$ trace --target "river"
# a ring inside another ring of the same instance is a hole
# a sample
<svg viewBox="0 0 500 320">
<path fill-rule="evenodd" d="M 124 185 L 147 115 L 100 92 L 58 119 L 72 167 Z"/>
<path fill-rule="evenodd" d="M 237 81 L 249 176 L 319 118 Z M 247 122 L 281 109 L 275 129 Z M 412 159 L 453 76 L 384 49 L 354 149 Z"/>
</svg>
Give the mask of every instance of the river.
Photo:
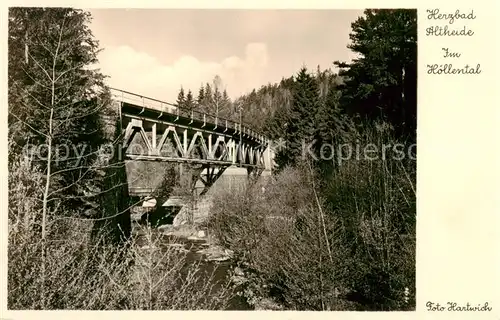
<svg viewBox="0 0 500 320">
<path fill-rule="evenodd" d="M 178 247 L 181 244 L 186 251 L 184 270 L 195 264 L 198 264 L 200 279 L 200 285 L 204 284 L 208 280 L 213 286 L 214 291 L 221 289 L 221 283 L 226 283 L 231 275 L 231 270 L 233 267 L 233 263 L 231 260 L 221 261 L 206 261 L 204 254 L 198 251 L 205 249 L 209 246 L 206 239 L 188 239 L 184 237 L 175 237 L 164 234 L 156 228 L 151 229 L 153 234 L 160 237 L 160 247 L 167 249 L 172 243 L 176 243 Z M 234 294 L 228 304 L 227 310 L 255 310 L 246 300 L 243 296 Z M 138 245 L 141 246 L 146 243 L 145 235 L 138 231 Z M 235 294 L 239 288 L 235 288 Z"/>
</svg>

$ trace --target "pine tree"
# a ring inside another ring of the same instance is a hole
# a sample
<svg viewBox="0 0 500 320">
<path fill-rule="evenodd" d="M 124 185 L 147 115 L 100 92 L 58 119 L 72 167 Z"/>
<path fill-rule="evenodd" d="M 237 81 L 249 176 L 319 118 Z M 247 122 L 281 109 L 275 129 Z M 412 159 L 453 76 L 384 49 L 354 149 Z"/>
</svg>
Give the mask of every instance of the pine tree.
<svg viewBox="0 0 500 320">
<path fill-rule="evenodd" d="M 340 98 L 341 92 L 335 87 L 333 83 L 330 83 L 328 92 L 325 98 L 320 101 L 318 111 L 316 115 L 317 131 L 317 141 L 314 149 L 316 153 L 321 160 L 319 164 L 323 170 L 333 170 L 338 162 L 338 156 L 337 152 L 341 151 L 338 146 L 354 141 L 356 137 L 356 132 L 354 124 L 349 116 L 343 112 L 340 106 Z M 325 148 L 321 151 L 321 145 L 328 144 L 332 146 L 331 148 Z M 332 80 L 336 79 L 332 76 Z"/>
<path fill-rule="evenodd" d="M 196 109 L 201 110 L 204 102 L 205 100 L 205 93 L 203 85 L 199 88 L 199 90 L 196 102 Z"/>
<path fill-rule="evenodd" d="M 365 16 L 358 18 L 352 25 L 352 31 L 350 35 L 352 42 L 348 47 L 360 56 L 351 63 L 341 63 L 336 60 L 335 64 L 342 70 L 338 73 L 346 79 L 342 101 L 349 112 L 358 114 L 370 120 L 381 119 L 389 122 L 396 128 L 397 133 L 415 138 L 416 128 L 417 48 L 417 14 L 415 9 L 381 9 L 377 10 L 365 10 Z"/>
<path fill-rule="evenodd" d="M 29 140 L 30 144 L 48 146 L 40 156 L 47 160 L 40 164 L 47 173 L 47 182 L 45 190 L 44 201 L 47 205 L 58 203 L 60 207 L 83 208 L 84 197 L 76 197 L 90 188 L 99 173 L 92 170 L 85 172 L 84 168 L 92 167 L 97 158 L 97 150 L 106 140 L 102 112 L 115 112 L 108 109 L 110 96 L 103 82 L 104 77 L 98 70 L 89 67 L 97 62 L 98 44 L 89 28 L 90 14 L 81 10 L 66 8 L 12 8 L 9 12 L 9 57 L 9 125 L 10 137 L 16 141 L 16 145 L 22 146 Z M 45 213 L 50 208 L 44 206 Z M 14 155 L 18 150 L 11 150 Z M 64 160 L 59 156 L 65 154 Z"/>
<path fill-rule="evenodd" d="M 186 109 L 190 114 L 192 110 L 193 110 L 195 106 L 195 102 L 191 90 L 188 90 L 188 92 L 186 96 L 185 103 L 184 105 Z"/>
<path fill-rule="evenodd" d="M 208 83 L 206 83 L 204 92 L 204 96 L 203 107 L 201 111 L 205 113 L 215 113 L 212 112 L 213 102 L 213 90 L 212 86 Z"/>
<path fill-rule="evenodd" d="M 184 90 L 182 86 L 178 94 L 177 100 L 176 102 L 177 106 L 181 108 L 181 109 L 185 107 L 185 99 L 186 101 Z"/>
<path fill-rule="evenodd" d="M 220 109 L 219 116 L 225 118 L 229 118 L 231 114 L 232 106 L 231 100 L 228 94 L 226 89 L 225 88 L 222 94 L 221 105 Z"/>
<path fill-rule="evenodd" d="M 293 104 L 289 114 L 289 118 L 285 126 L 285 139 L 287 143 L 287 149 L 279 155 L 279 161 L 282 166 L 288 164 L 298 164 L 306 154 L 303 154 L 303 146 L 307 151 L 309 143 L 312 144 L 317 132 L 316 125 L 316 114 L 318 110 L 318 88 L 316 80 L 308 72 L 304 66 L 299 72 L 296 78 L 293 91 Z"/>
<path fill-rule="evenodd" d="M 198 91 L 198 95 L 195 102 L 195 107 L 196 111 L 203 113 L 207 113 L 209 111 L 209 107 L 211 94 L 211 88 L 209 84 L 208 83 L 205 85 L 201 85 Z"/>
</svg>

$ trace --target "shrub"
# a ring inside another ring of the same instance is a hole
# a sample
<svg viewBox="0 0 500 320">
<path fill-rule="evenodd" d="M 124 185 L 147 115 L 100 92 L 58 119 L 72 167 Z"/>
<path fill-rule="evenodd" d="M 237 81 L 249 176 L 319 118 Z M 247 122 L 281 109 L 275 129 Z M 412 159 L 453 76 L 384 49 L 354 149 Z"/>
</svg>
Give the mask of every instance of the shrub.
<svg viewBox="0 0 500 320">
<path fill-rule="evenodd" d="M 40 209 L 40 197 L 38 193 L 43 182 L 43 175 L 25 158 L 19 158 L 11 161 L 9 168 L 9 222 L 8 245 L 8 309 L 91 309 L 95 310 L 118 309 L 224 309 L 232 295 L 227 283 L 215 283 L 214 274 L 204 274 L 199 267 L 199 263 L 188 261 L 187 253 L 175 250 L 175 246 L 169 246 L 148 227 L 144 230 L 142 239 L 134 236 L 122 246 L 116 246 L 91 238 L 91 236 L 100 237 L 104 234 L 92 234 L 93 220 L 72 217 L 68 214 L 53 216 L 48 220 L 46 241 L 42 244 L 39 223 Z"/>
<path fill-rule="evenodd" d="M 328 212 L 342 220 L 345 228 L 345 246 L 356 268 L 350 268 L 349 279 L 353 297 L 362 303 L 362 310 L 402 310 L 413 309 L 415 304 L 416 196 L 415 182 L 416 178 L 416 162 L 407 156 L 402 160 L 388 153 L 384 159 L 380 156 L 372 160 L 352 159 L 344 162 L 330 179 L 324 181 L 322 187 Z M 378 146 L 380 151 L 383 144 L 392 146 L 405 144 L 393 139 L 390 132 L 366 128 L 359 143 L 362 147 L 370 143 Z M 407 144 L 404 150 L 408 150 Z"/>
<path fill-rule="evenodd" d="M 149 310 L 172 309 L 224 309 L 232 294 L 227 283 L 215 283 L 213 274 L 202 274 L 198 263 L 188 261 L 185 253 L 175 250 L 175 246 L 160 247 L 160 239 L 153 236 L 150 228 L 146 229 L 146 242 L 141 244 L 137 238 L 132 238 L 126 247 L 120 249 L 110 246 L 104 247 L 90 244 L 90 227 L 85 228 L 82 223 L 72 223 L 72 236 L 47 241 L 45 262 L 46 266 L 45 279 L 41 279 L 41 242 L 19 229 L 9 233 L 8 268 L 8 309 L 81 309 L 104 310 L 137 309 Z M 45 280 L 43 292 L 41 289 L 43 280 Z M 45 306 L 41 304 L 43 294 Z M 53 231 L 52 236 L 58 234 Z"/>
<path fill-rule="evenodd" d="M 367 160 L 352 157 L 333 169 L 326 167 L 327 174 L 322 176 L 315 166 L 306 163 L 293 167 L 285 168 L 264 186 L 265 193 L 260 187 L 250 186 L 245 190 L 218 193 L 214 199 L 209 224 L 212 234 L 225 246 L 235 251 L 235 256 L 253 273 L 251 286 L 276 299 L 288 309 L 307 310 L 343 309 L 360 310 L 408 310 L 414 308 L 415 300 L 415 161 L 406 159 L 400 160 L 390 157 Z M 365 130 L 359 142 L 362 146 L 371 143 L 395 144 L 390 135 L 384 132 Z"/>
<path fill-rule="evenodd" d="M 219 194 L 214 201 L 211 219 L 209 225 L 214 234 L 223 244 L 233 249 L 240 262 L 256 273 L 255 281 L 267 286 L 266 294 L 270 294 L 281 303 L 292 309 L 322 309 L 331 308 L 335 297 L 335 290 L 338 286 L 334 274 L 342 273 L 343 265 L 340 251 L 334 252 L 327 249 L 320 216 L 312 190 L 308 186 L 307 175 L 302 169 L 286 168 L 274 179 L 265 185 L 265 192 L 258 186 L 249 187 L 246 191 Z M 330 226 L 332 230 L 336 227 L 332 221 Z"/>
</svg>

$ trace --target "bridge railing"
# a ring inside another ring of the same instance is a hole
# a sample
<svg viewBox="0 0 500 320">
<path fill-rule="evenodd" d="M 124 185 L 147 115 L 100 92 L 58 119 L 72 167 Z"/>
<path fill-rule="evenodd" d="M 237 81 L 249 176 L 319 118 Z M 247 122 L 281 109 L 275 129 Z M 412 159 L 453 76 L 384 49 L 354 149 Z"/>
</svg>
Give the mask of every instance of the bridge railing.
<svg viewBox="0 0 500 320">
<path fill-rule="evenodd" d="M 222 127 L 239 132 L 244 135 L 254 137 L 263 140 L 267 140 L 264 135 L 239 122 L 223 118 L 213 114 L 210 114 L 178 106 L 178 105 L 126 91 L 110 87 L 113 100 L 120 101 L 167 113 L 177 115 L 206 123 L 208 125 Z"/>
</svg>

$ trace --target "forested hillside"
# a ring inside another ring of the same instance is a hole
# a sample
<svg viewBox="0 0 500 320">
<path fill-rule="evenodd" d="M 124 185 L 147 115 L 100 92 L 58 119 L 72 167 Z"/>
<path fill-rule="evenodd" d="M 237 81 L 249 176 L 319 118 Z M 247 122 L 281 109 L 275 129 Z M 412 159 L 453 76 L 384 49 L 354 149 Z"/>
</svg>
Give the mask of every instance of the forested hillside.
<svg viewBox="0 0 500 320">
<path fill-rule="evenodd" d="M 306 90 L 314 92 L 314 102 L 308 97 L 307 105 L 302 106 L 304 113 L 346 114 L 358 124 L 379 120 L 387 122 L 395 129 L 397 134 L 415 140 L 416 120 L 416 68 L 417 56 L 416 13 L 410 10 L 366 10 L 364 16 L 353 22 L 350 37 L 352 43 L 347 46 L 359 56 L 351 62 L 341 62 L 332 57 L 332 66 L 322 70 L 320 66 L 310 71 L 305 66 L 294 75 L 285 75 L 279 83 L 264 85 L 232 101 L 225 90 L 221 91 L 222 81 L 217 75 L 213 82 L 199 88 L 198 93 L 186 92 L 181 87 L 177 104 L 192 109 L 217 114 L 221 117 L 239 121 L 241 108 L 241 120 L 255 129 L 275 137 L 281 137 L 283 127 L 292 111 L 291 106 L 296 105 L 299 95 Z M 332 127 L 329 122 L 323 123 L 325 117 L 319 116 L 316 122 L 306 124 L 323 128 Z M 313 81 L 307 84 L 300 83 L 307 80 L 303 77 L 310 77 Z"/>
<path fill-rule="evenodd" d="M 239 254 L 240 263 L 250 270 L 249 297 L 269 297 L 287 310 L 412 310 L 415 304 L 416 143 L 416 57 L 417 51 L 416 10 L 366 10 L 365 15 L 353 22 L 349 48 L 359 55 L 350 63 L 334 61 L 340 72 L 318 69 L 312 72 L 304 67 L 278 84 L 264 86 L 236 100 L 233 104 L 242 106 L 242 118 L 277 141 L 279 149 L 276 159 L 278 166 L 273 182 L 266 186 L 264 195 L 258 187 L 239 193 L 225 193 L 214 205 L 211 223 L 221 242 Z"/>
</svg>

